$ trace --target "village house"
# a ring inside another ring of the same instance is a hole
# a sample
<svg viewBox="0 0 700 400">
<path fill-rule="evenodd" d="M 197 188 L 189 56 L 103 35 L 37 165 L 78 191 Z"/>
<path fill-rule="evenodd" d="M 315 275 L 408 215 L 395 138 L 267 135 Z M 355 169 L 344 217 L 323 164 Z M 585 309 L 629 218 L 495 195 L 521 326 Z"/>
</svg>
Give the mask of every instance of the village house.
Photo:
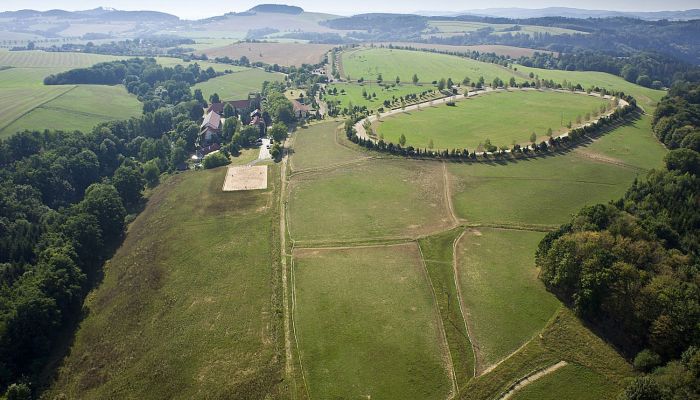
<svg viewBox="0 0 700 400">
<path fill-rule="evenodd" d="M 291 100 L 293 108 L 293 112 L 296 118 L 300 119 L 304 119 L 312 115 L 315 111 L 309 106 L 303 104 L 297 100 Z"/>
<path fill-rule="evenodd" d="M 217 113 L 213 111 L 209 111 L 204 117 L 203 121 L 200 127 L 200 131 L 197 142 L 198 147 L 204 147 L 220 140 L 224 119 Z"/>
</svg>

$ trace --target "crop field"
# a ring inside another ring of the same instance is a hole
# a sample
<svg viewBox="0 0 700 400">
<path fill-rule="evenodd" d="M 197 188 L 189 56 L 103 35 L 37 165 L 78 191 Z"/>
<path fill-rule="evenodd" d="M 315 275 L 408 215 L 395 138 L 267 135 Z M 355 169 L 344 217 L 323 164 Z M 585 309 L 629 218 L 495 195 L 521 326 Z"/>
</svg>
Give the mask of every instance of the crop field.
<svg viewBox="0 0 700 400">
<path fill-rule="evenodd" d="M 245 55 L 251 62 L 263 62 L 269 64 L 276 64 L 284 66 L 300 66 L 303 64 L 317 64 L 323 60 L 330 49 L 334 47 L 333 45 L 300 43 L 284 43 L 264 42 L 256 43 L 240 42 L 220 47 L 210 48 L 203 51 L 209 58 L 223 57 L 227 56 L 233 59 L 238 59 Z"/>
<path fill-rule="evenodd" d="M 280 297 L 277 199 L 275 185 L 264 191 L 240 192 L 221 192 L 221 186 L 226 167 L 211 170 L 185 173 L 167 179 L 153 193 L 146 208 L 130 226 L 127 239 L 106 267 L 104 281 L 89 297 L 86 304 L 89 314 L 82 322 L 70 352 L 51 391 L 52 397 L 62 393 L 68 398 L 165 398 L 180 399 L 203 398 L 263 398 L 267 395 L 275 397 L 282 379 L 284 358 L 278 355 L 282 320 L 275 311 Z M 279 182 L 279 168 L 273 168 L 271 182 Z"/>
<path fill-rule="evenodd" d="M 316 169 L 363 159 L 363 154 L 353 149 L 342 145 L 336 141 L 336 135 L 343 135 L 340 122 L 334 121 L 330 121 L 299 129 L 294 134 L 294 149 L 290 161 L 293 173 L 300 170 Z"/>
<path fill-rule="evenodd" d="M 338 83 L 329 84 L 326 88 L 326 94 L 324 98 L 327 102 L 334 101 L 338 101 L 341 108 L 350 106 L 351 104 L 355 106 L 365 106 L 370 110 L 376 110 L 381 107 L 386 108 L 383 103 L 386 100 L 398 99 L 408 94 L 420 94 L 426 91 L 432 92 L 436 90 L 436 93 L 429 95 L 433 98 L 442 97 L 434 86 L 429 84 L 417 85 L 409 84 L 405 84 L 390 86 L 391 82 L 387 82 L 386 86 L 368 82 L 364 84 Z M 332 89 L 336 89 L 339 94 L 332 95 L 327 92 Z M 362 97 L 363 90 L 372 97 Z M 346 91 L 341 94 L 341 90 Z M 376 97 L 371 95 L 376 94 Z"/>
<path fill-rule="evenodd" d="M 468 165 L 454 164 L 448 167 L 454 178 L 453 201 L 456 214 L 469 222 L 523 225 L 557 225 L 566 221 L 570 215 L 584 206 L 619 199 L 640 172 L 638 170 L 580 156 L 574 153 L 543 158 L 522 160 L 512 163 L 503 164 L 495 163 L 480 163 Z"/>
<path fill-rule="evenodd" d="M 171 57 L 155 57 L 155 58 L 159 64 L 165 67 L 173 67 L 177 65 L 181 65 L 185 66 L 196 63 L 203 69 L 211 67 L 218 72 L 222 72 L 226 70 L 231 70 L 235 72 L 242 71 L 246 71 L 251 68 L 245 67 L 237 66 L 209 61 L 197 60 L 186 62 L 179 58 Z"/>
<path fill-rule="evenodd" d="M 654 105 L 664 96 L 665 91 L 646 88 L 627 81 L 618 76 L 602 72 L 590 71 L 574 71 L 552 70 L 527 67 L 519 65 L 515 65 L 518 74 L 522 77 L 527 77 L 531 72 L 537 77 L 541 79 L 550 79 L 560 84 L 565 80 L 574 84 L 580 83 L 585 88 L 595 86 L 612 90 L 622 91 L 631 95 L 636 98 L 638 104 L 646 109 L 647 112 L 653 112 Z"/>
<path fill-rule="evenodd" d="M 568 130 L 565 125 L 570 121 L 598 109 L 609 102 L 598 97 L 548 91 L 523 91 L 519 91 L 491 93 L 462 101 L 456 102 L 454 106 L 441 105 L 394 115 L 375 122 L 375 130 L 384 136 L 387 141 L 398 143 L 400 135 L 405 135 L 407 145 L 428 149 L 431 139 L 436 149 L 467 148 L 473 151 L 488 138 L 496 146 L 505 145 L 510 147 L 513 142 L 527 144 L 531 133 L 535 132 L 538 137 L 543 137 L 549 128 L 555 133 Z"/>
<path fill-rule="evenodd" d="M 472 81 L 476 81 L 481 75 L 489 84 L 496 76 L 507 82 L 515 73 L 504 67 L 494 64 L 481 62 L 456 56 L 416 51 L 381 48 L 368 48 L 342 52 L 342 68 L 345 78 L 356 80 L 360 78 L 375 80 L 380 73 L 385 81 L 392 81 L 398 76 L 402 82 L 407 83 L 412 81 L 413 74 L 417 74 L 420 82 L 427 83 L 444 78 L 451 78 L 457 83 L 461 82 L 465 77 L 469 77 Z M 520 77 L 516 77 L 519 81 L 524 80 Z"/>
<path fill-rule="evenodd" d="M 208 99 L 211 94 L 218 93 L 222 100 L 235 100 L 246 99 L 251 92 L 260 92 L 263 81 L 280 81 L 284 79 L 282 74 L 266 72 L 260 69 L 247 69 L 242 71 L 229 74 L 211 79 L 207 81 L 196 84 L 193 89 L 201 89 L 205 99 Z"/>
<path fill-rule="evenodd" d="M 400 398 L 445 399 L 451 391 L 451 383 L 445 363 L 444 342 L 433 296 L 415 243 L 401 245 L 347 249 L 302 249 L 294 251 L 295 323 L 302 364 L 310 397 L 319 399 L 342 398 Z"/>
<path fill-rule="evenodd" d="M 0 50 L 0 66 L 6 66 L 30 68 L 60 68 L 65 70 L 75 68 L 90 66 L 100 62 L 110 61 L 125 58 L 114 56 L 83 53 L 58 52 L 30 51 L 10 51 Z"/>
<path fill-rule="evenodd" d="M 300 175 L 291 185 L 289 203 L 289 226 L 291 237 L 300 242 L 397 237 L 414 237 L 443 229 L 449 225 L 450 220 L 445 204 L 442 168 L 438 164 L 399 160 L 369 160 L 365 162 L 317 173 Z"/>
<path fill-rule="evenodd" d="M 478 228 L 466 233 L 458 243 L 457 254 L 458 277 L 471 334 L 477 357 L 477 371 L 481 371 L 512 353 L 544 328 L 559 306 L 558 300 L 545 290 L 544 286 L 537 278 L 538 271 L 534 264 L 534 249 L 545 234 L 537 232 Z"/>
<path fill-rule="evenodd" d="M 570 364 L 545 377 L 541 378 L 528 386 L 524 388 L 513 397 L 514 400 L 555 400 L 562 399 L 595 400 L 609 398 L 611 393 L 616 393 L 616 387 L 607 380 L 606 377 L 596 373 L 585 367 L 574 364 Z"/>
<path fill-rule="evenodd" d="M 500 35 L 509 33 L 514 34 L 524 34 L 531 36 L 536 33 L 546 33 L 551 35 L 578 34 L 587 34 L 587 32 L 578 31 L 564 28 L 532 25 L 519 25 L 519 30 L 516 25 L 508 24 L 496 24 L 466 21 L 430 21 L 428 24 L 430 28 L 423 36 L 439 36 L 443 37 L 463 34 L 467 32 L 473 32 L 482 29 L 489 28 L 493 29 L 493 34 Z"/>
</svg>

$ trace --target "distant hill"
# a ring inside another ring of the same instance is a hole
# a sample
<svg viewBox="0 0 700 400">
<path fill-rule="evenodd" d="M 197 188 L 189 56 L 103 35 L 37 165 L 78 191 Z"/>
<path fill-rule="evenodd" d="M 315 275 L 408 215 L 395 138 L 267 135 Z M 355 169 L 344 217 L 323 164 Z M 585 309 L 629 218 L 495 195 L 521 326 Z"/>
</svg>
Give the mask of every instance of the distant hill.
<svg viewBox="0 0 700 400">
<path fill-rule="evenodd" d="M 46 11 L 40 11 L 28 9 L 15 11 L 10 11 L 0 12 L 0 19 L 4 19 L 8 18 L 13 19 L 41 18 L 43 17 L 47 18 L 80 19 L 84 19 L 119 21 L 142 21 L 146 20 L 159 21 L 179 21 L 179 17 L 167 13 L 155 11 L 126 11 L 100 7 L 92 10 L 76 11 L 68 11 L 55 9 Z"/>
<path fill-rule="evenodd" d="M 292 14 L 296 15 L 300 14 L 305 11 L 301 7 L 279 4 L 260 4 L 250 9 L 249 12 L 274 13 Z"/>
<path fill-rule="evenodd" d="M 588 18 L 627 17 L 653 21 L 665 19 L 670 20 L 689 20 L 700 19 L 700 9 L 694 9 L 679 11 L 672 11 L 634 12 L 603 10 L 593 10 L 562 7 L 549 7 L 547 8 L 534 9 L 520 8 L 498 8 L 474 9 L 454 12 L 448 11 L 418 11 L 416 14 L 428 16 L 447 16 L 470 15 L 489 17 L 511 18 L 516 19 L 551 17 Z"/>
</svg>

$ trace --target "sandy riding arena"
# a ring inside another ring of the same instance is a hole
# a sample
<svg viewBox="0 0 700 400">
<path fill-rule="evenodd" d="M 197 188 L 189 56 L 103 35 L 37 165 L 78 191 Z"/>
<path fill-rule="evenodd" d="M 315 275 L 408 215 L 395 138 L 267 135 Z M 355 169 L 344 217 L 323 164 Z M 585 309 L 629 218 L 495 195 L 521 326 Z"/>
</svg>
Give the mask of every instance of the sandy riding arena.
<svg viewBox="0 0 700 400">
<path fill-rule="evenodd" d="M 238 166 L 228 168 L 222 190 L 225 191 L 237 191 L 246 190 L 267 189 L 267 166 Z"/>
</svg>

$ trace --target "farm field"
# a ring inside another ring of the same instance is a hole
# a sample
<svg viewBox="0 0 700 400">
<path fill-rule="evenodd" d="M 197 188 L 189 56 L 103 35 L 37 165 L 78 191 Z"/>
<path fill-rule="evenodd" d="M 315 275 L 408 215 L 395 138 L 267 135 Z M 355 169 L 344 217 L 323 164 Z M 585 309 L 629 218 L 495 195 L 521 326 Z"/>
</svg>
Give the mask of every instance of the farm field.
<svg viewBox="0 0 700 400">
<path fill-rule="evenodd" d="M 444 229 L 449 225 L 450 219 L 445 206 L 444 189 L 441 165 L 434 163 L 426 163 L 404 160 L 369 160 L 364 162 L 317 173 L 301 175 L 290 184 L 289 209 L 289 222 L 290 236 L 297 242 L 314 242 L 413 237 Z"/>
<path fill-rule="evenodd" d="M 284 79 L 282 74 L 266 72 L 260 69 L 246 69 L 241 71 L 214 78 L 194 85 L 193 89 L 200 89 L 207 100 L 211 94 L 218 93 L 222 100 L 234 100 L 247 99 L 249 92 L 260 92 L 263 81 L 280 81 Z"/>
<path fill-rule="evenodd" d="M 227 64 L 218 63 L 210 61 L 197 60 L 186 62 L 179 58 L 169 57 L 155 57 L 158 63 L 165 67 L 173 67 L 177 65 L 181 65 L 185 66 L 196 63 L 200 65 L 201 68 L 205 69 L 211 67 L 218 72 L 222 72 L 226 70 L 231 70 L 235 72 L 242 71 L 246 71 L 250 69 L 247 67 L 236 66 Z"/>
<path fill-rule="evenodd" d="M 432 293 L 415 243 L 401 245 L 347 249 L 299 249 L 294 252 L 294 267 L 295 302 L 294 315 L 298 344 L 310 398 L 402 398 L 445 399 L 452 389 L 443 353 L 443 339 Z"/>
<path fill-rule="evenodd" d="M 284 358 L 279 355 L 282 331 L 282 318 L 276 312 L 281 295 L 279 270 L 278 201 L 275 183 L 279 181 L 279 168 L 274 166 L 269 168 L 272 183 L 269 190 L 223 193 L 221 188 L 226 168 L 184 173 L 168 178 L 151 194 L 147 207 L 129 227 L 127 239 L 106 267 L 104 281 L 90 295 L 86 304 L 89 314 L 82 322 L 70 352 L 50 392 L 51 397 L 62 393 L 68 398 L 161 398 L 184 399 L 212 397 L 219 398 L 259 398 L 280 396 Z"/>
<path fill-rule="evenodd" d="M 489 28 L 494 29 L 494 34 L 499 35 L 510 33 L 514 35 L 517 34 L 524 34 L 531 36 L 536 33 L 546 33 L 551 35 L 578 34 L 586 34 L 588 33 L 565 28 L 531 25 L 516 25 L 520 27 L 518 30 L 514 24 L 496 24 L 466 21 L 429 21 L 429 27 L 424 36 L 437 36 L 444 37 L 457 35 L 476 31 L 480 29 Z"/>
<path fill-rule="evenodd" d="M 537 77 L 541 79 L 551 79 L 560 84 L 565 80 L 574 84 L 580 83 L 585 88 L 595 86 L 612 90 L 622 91 L 632 95 L 637 101 L 638 105 L 644 108 L 647 112 L 652 113 L 656 103 L 665 95 L 665 91 L 646 88 L 627 81 L 618 76 L 602 72 L 590 71 L 574 71 L 552 70 L 527 67 L 517 64 L 512 67 L 517 68 L 518 75 L 524 78 L 528 76 L 531 72 Z"/>
<path fill-rule="evenodd" d="M 569 216 L 583 206 L 618 199 L 641 172 L 637 169 L 629 168 L 570 153 L 542 158 L 521 160 L 513 163 L 503 163 L 452 164 L 447 167 L 453 176 L 453 201 L 456 214 L 468 222 L 536 226 L 540 225 L 557 226 L 567 220 Z"/>
<path fill-rule="evenodd" d="M 403 47 L 410 47 L 418 49 L 423 49 L 454 52 L 466 52 L 477 51 L 481 53 L 495 53 L 496 55 L 517 58 L 523 56 L 532 57 L 536 52 L 543 53 L 552 53 L 550 51 L 504 45 L 450 45 L 429 43 L 411 42 L 379 42 L 373 44 L 376 46 L 382 46 L 387 47 L 391 45 Z"/>
<path fill-rule="evenodd" d="M 206 49 L 202 52 L 212 59 L 218 57 L 223 57 L 227 56 L 233 59 L 238 59 L 245 55 L 251 62 L 263 62 L 269 64 L 276 64 L 284 66 L 300 66 L 303 64 L 317 64 L 325 58 L 327 52 L 335 46 L 332 45 L 284 42 L 285 43 L 265 42 L 256 43 L 241 42 L 219 47 Z"/>
<path fill-rule="evenodd" d="M 100 62 L 110 61 L 125 58 L 116 56 L 82 53 L 61 52 L 27 51 L 14 51 L 0 50 L 0 66 L 7 66 L 29 68 L 60 68 L 64 70 L 75 68 L 90 66 Z"/>
<path fill-rule="evenodd" d="M 534 263 L 534 250 L 544 234 L 539 232 L 480 228 L 476 230 L 468 230 L 458 243 L 457 250 L 458 279 L 471 332 L 471 338 L 476 349 L 477 369 L 478 373 L 509 355 L 534 336 L 547 325 L 548 320 L 553 316 L 560 304 L 556 298 L 545 290 L 544 286 L 537 278 L 538 271 Z"/>
<path fill-rule="evenodd" d="M 339 127 L 340 122 L 336 121 L 331 121 L 313 125 L 300 129 L 293 133 L 293 137 L 294 149 L 290 161 L 293 173 L 302 170 L 327 167 L 334 165 L 364 159 L 363 154 L 348 147 L 339 144 L 336 140 L 336 136 L 343 134 Z"/>
<path fill-rule="evenodd" d="M 375 80 L 380 72 L 383 76 L 384 80 L 391 81 L 398 75 L 402 82 L 411 82 L 413 74 L 417 74 L 420 82 L 427 83 L 444 78 L 451 78 L 456 82 L 461 82 L 465 77 L 469 77 L 472 81 L 476 81 L 482 75 L 488 84 L 497 77 L 507 82 L 515 73 L 505 67 L 454 56 L 426 52 L 381 48 L 364 48 L 356 50 L 342 52 L 342 70 L 345 77 L 355 80 L 361 78 Z M 522 77 L 516 76 L 518 81 L 522 81 Z"/>
<path fill-rule="evenodd" d="M 589 369 L 579 365 L 574 364 L 570 364 L 545 377 L 541 378 L 523 389 L 511 398 L 515 400 L 550 400 L 565 399 L 596 400 L 610 398 L 610 393 L 615 393 L 616 389 L 615 385 L 611 385 L 605 377 L 594 372 Z"/>
<path fill-rule="evenodd" d="M 349 107 L 351 104 L 355 106 L 365 106 L 370 110 L 376 110 L 381 107 L 386 109 L 383 103 L 386 100 L 398 99 L 408 94 L 420 94 L 427 91 L 432 92 L 437 90 L 433 85 L 429 84 L 418 85 L 406 84 L 390 87 L 381 86 L 376 83 L 369 83 L 363 84 L 341 83 L 335 83 L 327 85 L 324 100 L 328 102 L 335 101 L 339 102 L 341 108 Z M 376 97 L 368 98 L 362 96 L 363 90 L 369 95 L 376 94 Z M 339 94 L 332 95 L 327 92 L 332 89 L 336 89 Z M 436 99 L 443 96 L 436 92 L 430 95 Z M 339 93 L 344 90 L 344 94 Z M 389 81 L 387 85 L 392 84 Z"/>
<path fill-rule="evenodd" d="M 95 85 L 69 85 L 65 86 L 47 86 L 63 90 L 62 93 L 42 103 L 40 98 L 32 98 L 36 101 L 27 107 L 36 107 L 0 130 L 0 136 L 7 136 L 19 131 L 51 129 L 71 131 L 76 130 L 87 132 L 101 122 L 139 116 L 142 111 L 142 106 L 135 96 L 128 93 L 122 85 L 115 86 Z M 105 99 L 109 99 L 108 106 L 104 103 Z"/>
<path fill-rule="evenodd" d="M 566 123 L 606 105 L 608 101 L 594 96 L 548 91 L 518 91 L 496 92 L 457 102 L 455 106 L 439 105 L 394 115 L 375 122 L 375 131 L 384 135 L 386 141 L 397 143 L 403 133 L 406 138 L 406 145 L 428 149 L 431 139 L 435 149 L 467 148 L 471 150 L 484 150 L 477 147 L 488 139 L 496 146 L 505 145 L 510 147 L 513 142 L 527 144 L 531 133 L 535 132 L 538 137 L 544 137 L 549 128 L 555 133 L 567 131 Z"/>
</svg>

